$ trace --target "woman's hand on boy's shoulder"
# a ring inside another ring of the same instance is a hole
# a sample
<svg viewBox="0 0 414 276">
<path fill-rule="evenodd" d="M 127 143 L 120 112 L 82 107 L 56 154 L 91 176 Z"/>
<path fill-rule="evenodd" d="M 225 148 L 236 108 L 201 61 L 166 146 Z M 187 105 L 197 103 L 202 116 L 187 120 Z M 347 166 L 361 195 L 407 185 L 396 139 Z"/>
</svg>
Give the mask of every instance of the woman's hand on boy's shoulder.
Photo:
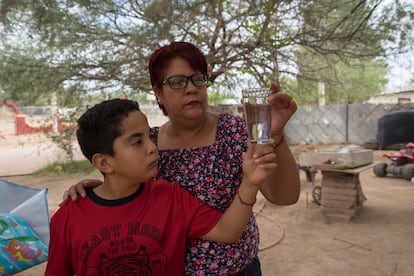
<svg viewBox="0 0 414 276">
<path fill-rule="evenodd" d="M 76 202 L 78 198 L 78 196 L 85 197 L 86 193 L 85 188 L 93 188 L 98 186 L 102 184 L 102 181 L 98 179 L 85 179 L 80 181 L 76 184 L 71 186 L 69 189 L 64 192 L 63 197 L 63 201 L 58 205 L 60 206 L 64 204 L 69 198 L 73 201 Z"/>
</svg>

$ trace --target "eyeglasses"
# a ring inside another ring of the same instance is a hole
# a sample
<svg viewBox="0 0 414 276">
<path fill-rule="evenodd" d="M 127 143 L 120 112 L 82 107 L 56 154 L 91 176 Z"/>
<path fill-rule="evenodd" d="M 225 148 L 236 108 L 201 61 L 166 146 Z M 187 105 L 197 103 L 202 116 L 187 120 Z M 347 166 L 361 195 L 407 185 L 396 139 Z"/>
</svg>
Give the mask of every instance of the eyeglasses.
<svg viewBox="0 0 414 276">
<path fill-rule="evenodd" d="M 191 81 L 195 87 L 202 87 L 206 85 L 207 83 L 207 77 L 205 74 L 201 73 L 197 73 L 190 76 L 178 75 L 169 77 L 165 79 L 162 83 L 163 85 L 168 83 L 171 89 L 177 90 L 182 89 L 187 87 L 189 79 Z"/>
</svg>

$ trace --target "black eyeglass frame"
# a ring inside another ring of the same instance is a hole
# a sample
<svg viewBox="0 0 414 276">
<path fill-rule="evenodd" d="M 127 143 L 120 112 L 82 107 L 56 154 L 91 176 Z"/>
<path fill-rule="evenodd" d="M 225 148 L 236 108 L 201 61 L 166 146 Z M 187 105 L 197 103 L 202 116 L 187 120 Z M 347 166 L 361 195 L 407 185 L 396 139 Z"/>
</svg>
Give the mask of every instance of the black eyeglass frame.
<svg viewBox="0 0 414 276">
<path fill-rule="evenodd" d="M 177 75 L 171 76 L 163 80 L 162 85 L 168 84 L 171 89 L 175 90 L 179 90 L 187 87 L 189 79 L 195 87 L 200 87 L 207 86 L 208 80 L 208 78 L 206 74 L 202 73 L 196 73 L 190 76 L 181 75 Z M 176 78 L 178 77 L 179 78 L 185 78 L 186 80 L 185 85 L 182 87 L 176 87 L 174 88 L 171 83 L 171 79 Z M 197 85 L 194 80 L 194 77 L 202 75 L 203 77 L 204 82 L 203 84 Z"/>
</svg>

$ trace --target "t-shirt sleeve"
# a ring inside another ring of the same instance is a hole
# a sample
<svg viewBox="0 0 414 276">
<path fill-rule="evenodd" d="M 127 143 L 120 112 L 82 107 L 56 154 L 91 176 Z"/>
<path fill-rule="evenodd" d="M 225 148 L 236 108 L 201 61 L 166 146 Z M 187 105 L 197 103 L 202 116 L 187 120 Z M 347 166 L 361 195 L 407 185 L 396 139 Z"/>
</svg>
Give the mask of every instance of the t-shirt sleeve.
<svg viewBox="0 0 414 276">
<path fill-rule="evenodd" d="M 68 204 L 73 204 L 68 202 L 67 204 L 62 207 L 52 216 L 50 224 L 50 234 L 49 251 L 48 260 L 45 273 L 45 276 L 58 276 L 75 275 L 71 258 L 71 251 L 70 247 L 69 240 L 66 236 L 67 223 L 68 219 Z"/>
<path fill-rule="evenodd" d="M 206 234 L 216 225 L 222 214 L 222 212 L 214 209 L 204 203 L 199 199 L 186 190 L 179 188 L 181 197 L 183 204 L 183 211 L 189 219 L 188 220 L 187 243 L 190 243 L 196 239 Z"/>
</svg>

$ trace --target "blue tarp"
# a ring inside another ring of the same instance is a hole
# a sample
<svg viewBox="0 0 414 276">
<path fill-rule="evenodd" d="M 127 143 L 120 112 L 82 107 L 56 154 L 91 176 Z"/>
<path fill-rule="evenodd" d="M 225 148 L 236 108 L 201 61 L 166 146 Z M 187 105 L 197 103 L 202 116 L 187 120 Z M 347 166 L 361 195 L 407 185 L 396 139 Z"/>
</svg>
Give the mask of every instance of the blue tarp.
<svg viewBox="0 0 414 276">
<path fill-rule="evenodd" d="M 47 189 L 36 189 L 13 183 L 0 179 L 0 276 L 13 274 L 43 262 L 47 260 L 48 253 L 49 233 L 49 223 L 50 219 L 48 210 L 47 197 Z"/>
</svg>

